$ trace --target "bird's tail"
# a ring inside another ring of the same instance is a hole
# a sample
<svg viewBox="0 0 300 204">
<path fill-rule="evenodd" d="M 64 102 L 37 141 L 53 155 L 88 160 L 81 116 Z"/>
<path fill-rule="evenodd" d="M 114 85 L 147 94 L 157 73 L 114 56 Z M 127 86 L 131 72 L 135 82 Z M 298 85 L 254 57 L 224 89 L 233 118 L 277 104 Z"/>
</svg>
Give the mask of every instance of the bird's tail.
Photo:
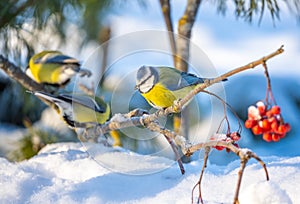
<svg viewBox="0 0 300 204">
<path fill-rule="evenodd" d="M 43 92 L 39 91 L 33 91 L 35 92 L 30 92 L 33 94 L 38 97 L 54 103 L 61 102 L 62 102 L 62 100 L 56 97 L 55 96 L 48 93 Z"/>
</svg>

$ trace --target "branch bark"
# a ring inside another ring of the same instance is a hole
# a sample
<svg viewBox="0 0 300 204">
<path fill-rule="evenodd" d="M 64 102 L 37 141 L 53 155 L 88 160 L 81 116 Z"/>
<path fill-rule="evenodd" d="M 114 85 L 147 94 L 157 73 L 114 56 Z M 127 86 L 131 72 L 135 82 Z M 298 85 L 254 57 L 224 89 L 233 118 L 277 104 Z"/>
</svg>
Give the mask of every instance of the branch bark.
<svg viewBox="0 0 300 204">
<path fill-rule="evenodd" d="M 41 84 L 39 84 L 34 81 L 30 78 L 18 67 L 14 64 L 9 61 L 8 59 L 1 55 L 0 56 L 0 68 L 10 77 L 15 80 L 23 86 L 30 91 L 42 91 L 47 92 L 47 89 Z"/>
<path fill-rule="evenodd" d="M 185 11 L 183 15 L 180 19 L 178 23 L 178 37 L 176 42 L 177 50 L 175 63 L 175 67 L 180 70 L 186 72 L 187 72 L 188 68 L 189 55 L 190 41 L 192 30 L 198 10 L 201 0 L 188 0 L 188 2 Z"/>
<path fill-rule="evenodd" d="M 170 1 L 168 0 L 160 0 L 161 7 L 163 15 L 166 25 L 167 29 L 169 33 L 168 33 L 171 49 L 173 58 L 173 62 L 175 66 L 176 58 L 175 56 L 176 52 L 176 44 L 174 34 L 173 26 L 171 18 L 171 12 Z"/>
</svg>

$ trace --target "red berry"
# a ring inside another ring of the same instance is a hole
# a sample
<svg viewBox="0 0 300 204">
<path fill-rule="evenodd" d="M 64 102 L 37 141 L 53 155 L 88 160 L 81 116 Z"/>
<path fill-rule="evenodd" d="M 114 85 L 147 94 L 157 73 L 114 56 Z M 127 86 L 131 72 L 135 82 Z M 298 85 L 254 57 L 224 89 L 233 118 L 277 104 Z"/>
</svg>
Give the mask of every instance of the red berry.
<svg viewBox="0 0 300 204">
<path fill-rule="evenodd" d="M 276 105 L 271 108 L 271 112 L 275 115 L 276 115 L 280 114 L 281 110 L 279 106 Z"/>
<path fill-rule="evenodd" d="M 248 109 L 248 118 L 251 119 L 256 119 L 260 118 L 260 115 L 258 109 L 254 106 L 249 106 Z"/>
<path fill-rule="evenodd" d="M 262 139 L 268 142 L 271 142 L 272 140 L 272 133 L 268 132 L 266 132 L 267 133 L 264 133 L 262 138 L 264 138 Z"/>
<path fill-rule="evenodd" d="M 264 106 L 258 106 L 257 108 L 260 115 L 263 116 L 266 114 L 266 107 Z"/>
<path fill-rule="evenodd" d="M 287 133 L 288 132 L 291 130 L 291 127 L 289 123 L 285 123 L 284 125 Z"/>
<path fill-rule="evenodd" d="M 252 129 L 253 134 L 258 135 L 263 133 L 263 130 L 259 125 L 255 125 Z"/>
<path fill-rule="evenodd" d="M 274 142 L 278 142 L 280 139 L 280 138 L 279 134 L 273 133 L 272 135 L 272 139 Z"/>
<path fill-rule="evenodd" d="M 277 133 L 281 134 L 285 134 L 287 132 L 286 129 L 285 125 L 282 124 L 281 126 L 280 124 L 277 130 Z"/>
<path fill-rule="evenodd" d="M 271 110 L 268 110 L 266 113 L 267 118 L 272 118 L 274 114 L 273 113 Z"/>
<path fill-rule="evenodd" d="M 237 132 L 233 132 L 230 134 L 230 138 L 235 141 L 238 141 L 240 138 L 241 137 L 239 133 Z"/>
<path fill-rule="evenodd" d="M 284 138 L 286 134 L 278 134 L 280 138 Z"/>
<path fill-rule="evenodd" d="M 274 133 L 275 132 L 278 130 L 279 123 L 276 119 L 272 121 L 274 122 L 271 123 L 271 129 Z"/>
<path fill-rule="evenodd" d="M 245 127 L 249 129 L 250 128 L 254 127 L 257 123 L 255 120 L 251 119 L 247 119 L 245 122 Z"/>
<path fill-rule="evenodd" d="M 220 151 L 224 149 L 224 147 L 222 146 L 215 146 L 214 148 Z"/>
<path fill-rule="evenodd" d="M 258 111 L 261 116 L 264 116 L 266 112 L 266 106 L 265 105 L 262 101 L 258 101 L 256 104 Z"/>
<path fill-rule="evenodd" d="M 271 129 L 271 123 L 267 120 L 269 119 L 263 119 L 262 123 L 262 127 L 264 131 L 267 131 Z"/>
</svg>

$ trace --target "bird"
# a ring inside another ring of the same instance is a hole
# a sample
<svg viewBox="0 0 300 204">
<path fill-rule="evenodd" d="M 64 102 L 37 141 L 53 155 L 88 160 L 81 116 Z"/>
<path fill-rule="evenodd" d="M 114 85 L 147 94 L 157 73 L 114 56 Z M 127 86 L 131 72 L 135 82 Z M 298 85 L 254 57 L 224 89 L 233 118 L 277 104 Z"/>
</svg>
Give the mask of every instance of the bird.
<svg viewBox="0 0 300 204">
<path fill-rule="evenodd" d="M 197 87 L 197 85 L 204 83 L 204 81 L 210 78 L 201 78 L 193 74 L 185 72 L 182 72 L 174 68 L 170 67 L 156 66 L 142 66 L 137 70 L 136 80 L 136 84 L 135 89 L 137 89 L 140 93 L 147 101 L 150 105 L 157 109 L 164 109 L 169 107 L 173 105 L 174 101 L 181 99 L 187 95 L 191 91 Z"/>
<path fill-rule="evenodd" d="M 80 68 L 80 62 L 76 59 L 72 57 L 65 55 L 59 51 L 46 50 L 32 56 L 29 61 L 28 67 L 26 69 L 25 73 L 31 78 L 38 83 L 48 84 L 57 87 L 62 87 L 66 85 L 71 79 L 75 74 L 79 73 L 81 77 L 86 76 L 90 77 L 91 73 L 89 70 Z"/>
<path fill-rule="evenodd" d="M 91 127 L 90 126 L 91 123 L 97 123 L 102 124 L 109 120 L 111 112 L 110 113 L 110 108 L 109 104 L 105 103 L 101 98 L 95 96 L 95 101 L 92 97 L 84 95 L 78 95 L 60 94 L 57 96 L 47 93 L 40 91 L 31 92 L 40 99 L 48 101 L 54 109 L 61 117 L 66 124 L 72 129 L 79 129 Z M 118 146 L 122 147 L 122 142 L 120 138 L 119 132 L 115 130 L 111 130 L 110 134 L 114 141 L 113 145 L 114 147 Z"/>
<path fill-rule="evenodd" d="M 99 97 L 95 97 L 95 100 L 91 97 L 84 95 L 78 95 L 60 94 L 56 96 L 51 94 L 40 91 L 36 91 L 32 93 L 39 98 L 48 101 L 57 113 L 61 116 L 64 121 L 69 127 L 73 129 L 78 128 L 87 128 L 89 123 L 96 123 L 103 124 L 109 119 L 110 115 L 110 106 L 101 99 Z"/>
</svg>

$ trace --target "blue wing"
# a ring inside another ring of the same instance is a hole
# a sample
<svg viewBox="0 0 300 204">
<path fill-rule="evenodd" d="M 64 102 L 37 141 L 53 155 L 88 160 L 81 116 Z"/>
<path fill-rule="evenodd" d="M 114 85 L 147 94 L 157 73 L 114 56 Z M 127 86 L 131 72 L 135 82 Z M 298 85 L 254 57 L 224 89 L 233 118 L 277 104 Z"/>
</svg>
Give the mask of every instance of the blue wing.
<svg viewBox="0 0 300 204">
<path fill-rule="evenodd" d="M 47 63 L 64 64 L 78 64 L 79 66 L 79 61 L 77 59 L 70 57 L 66 55 L 64 55 L 60 52 L 56 51 L 49 51 L 49 52 L 45 54 L 41 57 L 38 58 L 33 62 L 38 63 L 43 63 L 47 64 Z"/>
<path fill-rule="evenodd" d="M 78 103 L 79 104 L 87 107 L 100 113 L 104 113 L 106 108 L 100 105 L 94 100 L 91 98 L 87 96 L 79 96 L 73 95 L 73 96 L 65 94 L 61 94 L 57 97 L 60 98 L 62 100 L 69 101 L 74 103 Z"/>
<path fill-rule="evenodd" d="M 196 75 L 184 72 L 180 72 L 180 71 L 170 67 L 160 67 L 158 68 L 159 72 L 159 78 L 160 76 L 159 82 L 169 89 L 169 90 L 174 91 L 188 86 L 195 85 L 200 84 L 198 83 L 203 83 L 205 79 L 197 77 Z"/>
</svg>

